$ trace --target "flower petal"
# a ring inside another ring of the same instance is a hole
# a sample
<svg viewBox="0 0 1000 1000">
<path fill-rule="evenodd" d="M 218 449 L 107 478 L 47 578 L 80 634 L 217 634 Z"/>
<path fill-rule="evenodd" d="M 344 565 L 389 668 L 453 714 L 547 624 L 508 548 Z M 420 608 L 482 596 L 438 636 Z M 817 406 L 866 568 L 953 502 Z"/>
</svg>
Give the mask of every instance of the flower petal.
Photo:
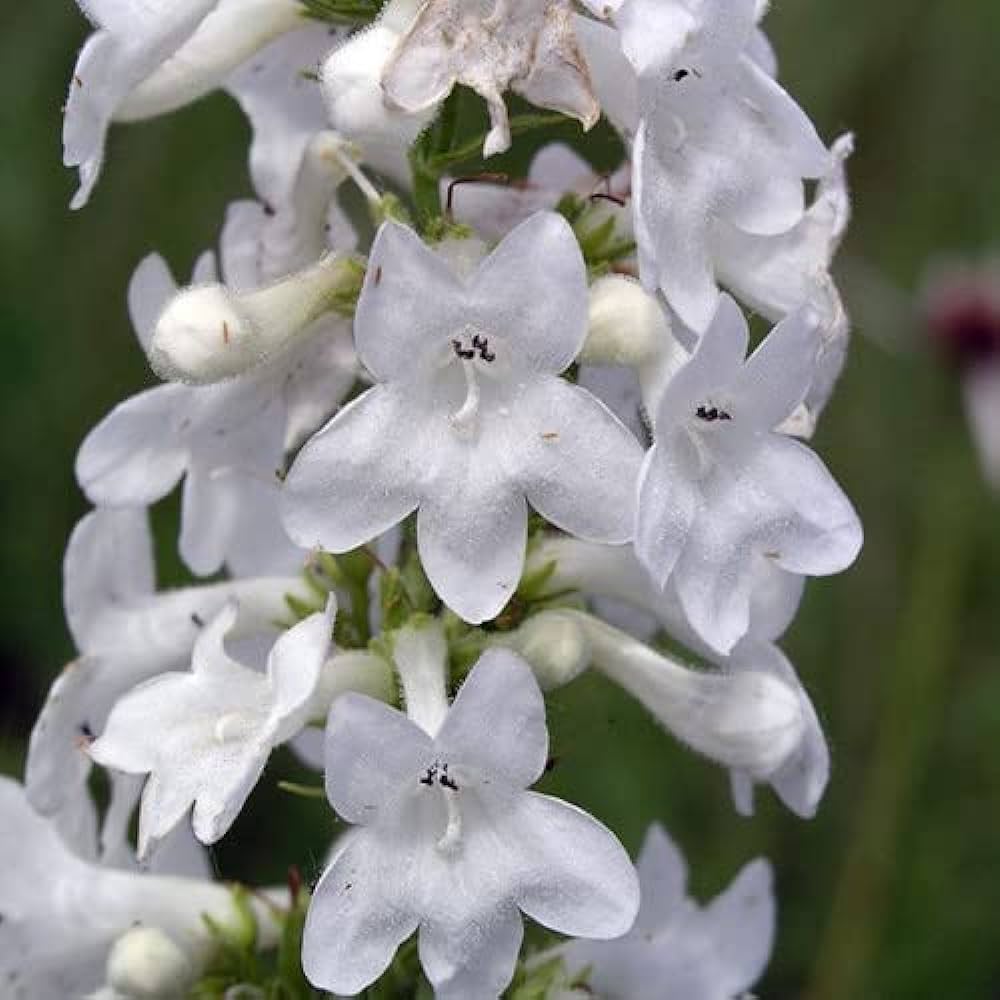
<svg viewBox="0 0 1000 1000">
<path fill-rule="evenodd" d="M 490 649 L 483 654 L 460 689 L 434 743 L 445 754 L 452 755 L 466 766 L 497 777 L 506 784 L 525 789 L 539 779 L 544 771 L 548 750 L 544 700 L 530 667 L 518 656 L 506 650 Z"/>
<path fill-rule="evenodd" d="M 524 485 L 529 503 L 555 526 L 584 539 L 609 543 L 629 542 L 634 528 L 636 487 L 643 452 L 637 440 L 606 406 L 585 390 L 551 377 L 533 380 L 519 398 L 515 412 L 525 452 Z"/>
<path fill-rule="evenodd" d="M 155 590 L 155 575 L 151 536 L 145 509 L 94 510 L 79 521 L 70 537 L 63 563 L 63 601 L 68 624 L 77 648 L 83 651 L 91 647 L 91 639 L 97 635 L 101 615 L 108 610 L 142 599 Z"/>
<path fill-rule="evenodd" d="M 708 904 L 703 912 L 704 926 L 710 937 L 717 960 L 718 995 L 740 996 L 759 979 L 767 965 L 773 946 L 776 920 L 772 870 L 767 861 L 759 859 L 745 866 L 726 890 Z"/>
<path fill-rule="evenodd" d="M 555 212 L 538 212 L 515 228 L 480 265 L 471 277 L 464 319 L 481 329 L 494 332 L 513 353 L 516 367 L 557 374 L 564 370 L 576 357 L 587 335 L 589 303 L 586 268 L 578 242 L 566 220 Z"/>
<path fill-rule="evenodd" d="M 665 927 L 679 912 L 686 898 L 688 874 L 686 862 L 680 850 L 663 827 L 654 822 L 648 829 L 636 863 L 637 872 L 641 889 L 641 907 L 633 929 L 635 933 L 650 932 Z"/>
<path fill-rule="evenodd" d="M 639 883 L 630 859 L 613 833 L 595 819 L 576 807 L 556 799 L 534 793 L 527 793 L 519 797 L 511 821 L 511 832 L 531 858 L 532 875 L 522 882 L 517 902 L 525 913 L 545 926 L 567 935 L 603 939 L 615 938 L 627 932 L 634 922 L 639 906 Z"/>
<path fill-rule="evenodd" d="M 484 481 L 481 477 L 485 456 L 479 451 L 468 456 L 469 467 L 457 482 L 455 492 L 449 495 L 438 493 L 422 502 L 418 511 L 417 528 L 418 550 L 430 583 L 448 607 L 470 624 L 478 624 L 496 617 L 514 593 L 523 569 L 527 539 L 527 506 L 523 495 L 507 484 Z"/>
<path fill-rule="evenodd" d="M 434 988 L 436 1000 L 485 1000 L 500 995 L 512 980 L 523 938 L 523 921 L 516 907 L 509 905 L 490 912 L 488 923 L 471 920 L 451 922 L 425 921 L 421 923 L 419 939 L 419 957 L 428 979 Z"/>
<path fill-rule="evenodd" d="M 287 533 L 304 548 L 322 547 L 333 552 L 349 551 L 386 531 L 416 509 L 419 497 L 416 487 L 422 455 L 412 447 L 413 421 L 407 411 L 405 391 L 385 385 L 374 387 L 340 411 L 332 421 L 302 448 L 286 478 L 283 499 L 283 517 Z"/>
<path fill-rule="evenodd" d="M 327 723 L 326 752 L 326 792 L 332 807 L 349 823 L 371 824 L 377 820 L 380 811 L 396 797 L 401 785 L 420 774 L 433 754 L 433 743 L 428 735 L 404 715 L 380 702 L 360 694 L 348 693 L 336 699 L 332 705 Z"/>
<path fill-rule="evenodd" d="M 414 368 L 434 363 L 451 336 L 465 324 L 462 284 L 441 256 L 424 243 L 410 228 L 388 221 L 380 228 L 371 249 L 368 266 L 355 317 L 355 339 L 360 360 L 377 380 L 413 378 Z"/>
<path fill-rule="evenodd" d="M 340 995 L 353 996 L 374 982 L 388 967 L 399 945 L 416 930 L 419 920 L 404 889 L 415 874 L 408 854 L 388 851 L 373 830 L 361 829 L 350 833 L 313 892 L 306 920 L 302 945 L 303 970 L 312 984 Z"/>
<path fill-rule="evenodd" d="M 175 416 L 186 404 L 191 392 L 187 386 L 163 385 L 143 392 L 116 406 L 86 437 L 76 458 L 76 476 L 82 490 L 94 504 L 108 506 L 147 506 L 159 500 L 172 490 L 184 472 L 188 459 L 188 449 L 176 429 Z"/>
</svg>

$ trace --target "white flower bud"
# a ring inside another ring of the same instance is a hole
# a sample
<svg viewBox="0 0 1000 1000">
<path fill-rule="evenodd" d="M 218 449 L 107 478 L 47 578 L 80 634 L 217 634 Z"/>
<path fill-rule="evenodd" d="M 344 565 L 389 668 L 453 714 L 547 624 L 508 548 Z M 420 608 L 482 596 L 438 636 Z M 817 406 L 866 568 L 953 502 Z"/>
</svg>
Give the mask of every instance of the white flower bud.
<svg viewBox="0 0 1000 1000">
<path fill-rule="evenodd" d="M 646 363 L 675 344 L 665 313 L 656 298 L 644 290 L 639 282 L 627 276 L 613 274 L 600 277 L 590 288 L 588 335 L 578 359 L 581 363 L 638 366 Z"/>
<path fill-rule="evenodd" d="M 590 661 L 590 646 L 579 624 L 566 614 L 556 610 L 540 612 L 523 623 L 504 644 L 518 652 L 530 665 L 541 688 L 547 691 L 563 686 L 573 680 L 586 669 Z"/>
<path fill-rule="evenodd" d="M 179 946 L 162 930 L 152 927 L 135 927 L 127 932 L 114 943 L 109 955 L 107 965 L 107 978 L 109 986 L 117 993 L 132 1000 L 178 1000 L 186 994 L 194 979 L 195 971 L 189 958 Z"/>
<path fill-rule="evenodd" d="M 218 284 L 192 287 L 181 291 L 169 302 L 157 322 L 149 352 L 151 366 L 163 379 L 198 384 L 208 384 L 244 373 L 281 351 L 293 338 L 330 309 L 338 294 L 357 278 L 357 266 L 352 260 L 329 256 L 312 267 L 262 289 L 244 294 L 237 294 Z"/>
</svg>

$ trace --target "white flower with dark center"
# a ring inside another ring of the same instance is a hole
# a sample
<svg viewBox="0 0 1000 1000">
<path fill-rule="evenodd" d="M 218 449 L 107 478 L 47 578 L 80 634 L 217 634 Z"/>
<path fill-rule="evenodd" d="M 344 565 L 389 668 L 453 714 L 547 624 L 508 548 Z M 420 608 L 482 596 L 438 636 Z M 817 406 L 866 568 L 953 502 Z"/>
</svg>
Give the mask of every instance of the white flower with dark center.
<svg viewBox="0 0 1000 1000">
<path fill-rule="evenodd" d="M 588 129 L 597 123 L 601 110 L 592 91 L 587 67 L 575 37 L 570 0 L 435 0 L 428 0 L 392 55 L 381 80 L 389 104 L 412 114 L 438 106 L 458 83 L 472 88 L 486 100 L 492 126 L 484 145 L 484 157 L 504 151 L 510 147 L 511 135 L 503 93 L 509 89 L 536 105 L 574 116 Z"/>
<path fill-rule="evenodd" d="M 585 265 L 571 230 L 560 216 L 541 212 L 521 225 L 466 277 L 457 274 L 409 229 L 387 222 L 376 237 L 356 315 L 355 337 L 359 358 L 378 384 L 345 408 L 302 449 L 285 482 L 285 524 L 294 541 L 343 553 L 368 541 L 417 510 L 418 549 L 429 579 L 446 603 L 466 620 L 477 623 L 496 616 L 516 588 L 524 561 L 528 502 L 552 523 L 579 537 L 621 543 L 631 538 L 635 483 L 642 452 L 636 440 L 614 416 L 589 393 L 557 377 L 577 356 L 587 333 L 588 300 Z"/>
<path fill-rule="evenodd" d="M 642 896 L 641 910 L 630 933 L 612 942 L 575 941 L 560 949 L 571 971 L 585 975 L 590 990 L 598 996 L 626 1000 L 737 1000 L 761 977 L 772 951 L 775 928 L 775 905 L 770 864 L 759 858 L 742 869 L 730 886 L 703 908 L 686 895 L 687 869 L 680 851 L 661 827 L 654 824 L 649 830 L 637 862 Z"/>
<path fill-rule="evenodd" d="M 627 0 L 614 15 L 626 61 L 621 63 L 610 46 L 611 30 L 598 24 L 588 32 L 588 55 L 603 68 L 594 78 L 608 84 L 607 102 L 622 109 L 626 120 L 617 124 L 629 135 L 633 130 L 633 193 L 641 273 L 647 286 L 661 288 L 670 304 L 688 326 L 700 332 L 710 323 L 717 304 L 717 244 L 728 231 L 763 236 L 786 232 L 801 221 L 805 208 L 803 179 L 823 177 L 829 170 L 830 156 L 803 111 L 756 60 L 763 58 L 756 23 L 759 13 L 753 0 Z M 638 97 L 621 96 L 623 68 L 629 65 L 638 85 Z"/>
<path fill-rule="evenodd" d="M 635 547 L 640 559 L 660 587 L 671 577 L 685 615 L 700 637 L 718 652 L 727 653 L 748 630 L 755 561 L 762 556 L 788 572 L 803 575 L 831 575 L 851 565 L 861 548 L 862 532 L 856 513 L 819 458 L 803 444 L 773 430 L 800 404 L 811 383 L 817 350 L 816 322 L 808 311 L 799 312 L 774 328 L 758 349 L 747 359 L 748 329 L 741 311 L 728 296 L 723 296 L 716 316 L 691 358 L 668 383 L 654 415 L 655 444 L 646 456 L 640 481 Z"/>
<path fill-rule="evenodd" d="M 420 960 L 439 1000 L 486 1000 L 497 997 L 511 980 L 523 937 L 522 913 L 557 931 L 579 937 L 612 938 L 627 931 L 639 905 L 634 871 L 621 845 L 603 825 L 568 803 L 525 790 L 544 773 L 548 745 L 543 699 L 529 667 L 511 652 L 488 650 L 473 669 L 450 709 L 445 698 L 443 673 L 447 649 L 438 626 L 404 630 L 397 638 L 395 653 L 411 718 L 359 695 L 346 695 L 335 701 L 328 720 L 326 786 L 331 805 L 353 825 L 313 894 L 303 941 L 303 967 L 315 986 L 351 996 L 375 981 L 389 965 L 398 946 L 419 928 Z"/>
<path fill-rule="evenodd" d="M 109 768 L 135 774 L 150 774 L 143 792 L 139 819 L 138 852 L 142 859 L 154 844 L 173 830 L 193 805 L 192 824 L 197 838 L 208 845 L 225 835 L 258 780 L 273 748 L 295 736 L 307 723 L 331 642 L 335 602 L 332 595 L 324 613 L 316 613 L 285 632 L 272 646 L 265 675 L 235 662 L 222 644 L 237 619 L 237 605 L 229 604 L 205 627 L 194 646 L 190 673 L 163 673 L 121 697 L 112 710 L 102 734 L 90 747 L 91 758 Z"/>
</svg>

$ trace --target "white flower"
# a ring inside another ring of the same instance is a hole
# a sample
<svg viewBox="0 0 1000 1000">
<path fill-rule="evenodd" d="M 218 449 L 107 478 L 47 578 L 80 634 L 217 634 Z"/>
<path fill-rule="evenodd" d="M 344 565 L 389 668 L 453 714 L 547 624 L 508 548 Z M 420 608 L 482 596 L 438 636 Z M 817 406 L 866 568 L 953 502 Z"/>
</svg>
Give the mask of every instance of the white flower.
<svg viewBox="0 0 1000 1000">
<path fill-rule="evenodd" d="M 374 244 L 356 316 L 355 337 L 359 358 L 379 384 L 343 409 L 300 453 L 285 482 L 285 525 L 298 543 L 340 553 L 357 547 L 416 511 L 419 553 L 431 583 L 447 604 L 468 621 L 478 623 L 496 615 L 514 591 L 523 567 L 528 501 L 548 520 L 571 533 L 595 540 L 624 543 L 630 536 L 640 445 L 593 396 L 557 377 L 577 355 L 587 332 L 586 270 L 573 234 L 561 216 L 541 212 L 520 226 L 466 278 L 459 277 L 409 230 L 393 223 L 384 224 Z"/>
<path fill-rule="evenodd" d="M 618 110 L 618 127 L 634 138 L 632 153 L 634 207 L 641 273 L 648 286 L 661 288 L 671 306 L 689 327 L 701 332 L 711 321 L 717 301 L 715 245 L 720 238 L 716 231 L 764 235 L 786 232 L 801 221 L 804 210 L 804 179 L 825 176 L 831 158 L 804 113 L 761 65 L 755 0 L 713 0 L 698 5 L 686 0 L 627 0 L 614 15 L 627 64 L 613 51 L 611 29 L 596 24 L 584 35 L 602 102 Z M 629 63 L 638 85 L 637 97 L 626 91 Z"/>
<path fill-rule="evenodd" d="M 180 668 L 188 663 L 201 626 L 233 599 L 241 603 L 241 634 L 274 633 L 274 622 L 286 614 L 285 594 L 307 597 L 299 577 L 259 578 L 156 593 L 151 540 L 145 510 L 96 510 L 81 520 L 70 539 L 64 562 L 64 604 L 69 627 L 81 658 L 70 664 L 53 684 L 31 735 L 26 774 L 28 792 L 35 807 L 47 815 L 78 813 L 89 801 L 86 784 L 91 765 L 85 746 L 100 732 L 113 705 L 130 688 L 168 670 Z M 132 808 L 123 804 L 123 826 Z"/>
<path fill-rule="evenodd" d="M 86 203 L 102 167 L 106 133 L 113 119 L 134 120 L 160 114 L 196 99 L 219 84 L 232 69 L 271 39 L 299 24 L 302 9 L 295 0 L 79 0 L 80 6 L 98 28 L 87 40 L 78 58 L 66 105 L 64 129 L 64 163 L 79 168 L 81 184 L 72 204 L 77 209 Z"/>
<path fill-rule="evenodd" d="M 52 825 L 32 810 L 21 786 L 9 778 L 0 778 L 0 852 L 5 860 L 0 874 L 0 975 L 7 1000 L 63 1000 L 80 997 L 104 984 L 106 961 L 116 941 L 137 925 L 159 929 L 196 966 L 206 954 L 211 939 L 201 915 L 206 914 L 225 926 L 235 918 L 229 889 L 203 880 L 144 875 L 101 868 L 72 855 Z M 258 916 L 263 943 L 274 941 L 274 926 L 265 908 L 250 900 Z"/>
<path fill-rule="evenodd" d="M 754 562 L 761 555 L 788 572 L 807 576 L 840 572 L 853 562 L 862 544 L 861 526 L 853 509 L 818 457 L 801 443 L 772 431 L 798 406 L 810 385 L 817 351 L 816 322 L 805 310 L 778 324 L 751 357 L 745 361 L 749 332 L 741 311 L 731 299 L 723 295 L 715 318 L 689 361 L 669 383 L 654 414 L 655 444 L 646 457 L 640 481 L 635 545 L 638 556 L 660 586 L 672 575 L 686 617 L 706 643 L 725 654 L 748 630 Z"/>
<path fill-rule="evenodd" d="M 615 942 L 571 942 L 561 950 L 572 972 L 587 973 L 587 984 L 597 996 L 636 1000 L 733 1000 L 743 996 L 762 974 L 772 951 L 775 928 L 775 906 L 770 865 L 761 858 L 745 866 L 724 892 L 702 908 L 686 895 L 687 869 L 680 851 L 661 827 L 655 824 L 649 828 L 637 864 L 643 901 L 633 929 Z"/>
<path fill-rule="evenodd" d="M 525 790 L 543 774 L 547 752 L 544 702 L 529 667 L 511 653 L 492 649 L 482 656 L 448 710 L 441 676 L 446 648 L 432 626 L 421 636 L 399 636 L 395 653 L 411 712 L 423 725 L 363 696 L 345 695 L 334 703 L 328 722 L 326 785 L 331 805 L 354 826 L 315 890 L 305 928 L 302 965 L 315 986 L 352 996 L 376 980 L 388 966 L 397 947 L 418 928 L 420 961 L 440 1000 L 485 1000 L 497 997 L 512 978 L 523 933 L 521 912 L 562 933 L 597 938 L 620 936 L 632 924 L 638 901 L 634 871 L 620 844 L 606 828 L 570 804 Z M 418 685 L 424 694 L 418 700 L 410 692 Z"/>
<path fill-rule="evenodd" d="M 776 709 L 761 711 L 754 696 L 740 712 L 746 729 L 752 730 L 756 712 L 760 749 L 739 760 L 738 752 L 726 751 L 724 737 L 712 743 L 677 726 L 677 719 L 705 728 L 715 725 L 720 712 L 701 710 L 700 719 L 693 719 L 686 706 L 699 703 L 694 693 L 699 681 L 678 685 L 675 669 L 631 640 L 619 641 L 613 656 L 608 654 L 614 643 L 594 642 L 594 627 L 582 626 L 583 640 L 591 639 L 593 663 L 641 700 L 666 726 L 700 750 L 729 766 L 736 809 L 745 816 L 754 813 L 753 785 L 760 780 L 769 783 L 788 808 L 805 819 L 814 816 L 829 779 L 830 755 L 816 711 L 790 662 L 774 643 L 788 628 L 799 606 L 805 578 L 783 571 L 763 556 L 753 560 L 748 632 L 725 657 L 703 641 L 687 620 L 671 581 L 663 591 L 654 585 L 630 548 L 595 545 L 565 538 L 550 538 L 533 549 L 528 573 L 552 567 L 544 589 L 552 594 L 576 589 L 594 598 L 601 617 L 648 640 L 659 627 L 714 668 L 716 678 L 748 673 L 781 681 L 776 697 L 789 718 L 785 730 L 773 727 L 770 738 L 765 725 Z M 568 612 L 550 611 L 544 617 L 582 624 Z M 716 697 L 725 701 L 725 682 Z"/>
<path fill-rule="evenodd" d="M 237 606 L 229 603 L 202 631 L 194 647 L 190 673 L 165 673 L 146 682 L 119 699 L 110 713 L 102 735 L 90 746 L 90 756 L 101 765 L 128 773 L 150 775 L 143 792 L 139 821 L 138 849 L 140 858 L 178 824 L 193 804 L 192 825 L 197 838 L 208 845 L 225 835 L 260 776 L 272 749 L 296 735 L 307 722 L 331 641 L 335 602 L 332 595 L 324 613 L 316 613 L 284 633 L 275 643 L 268 658 L 266 676 L 232 660 L 222 642 L 237 620 Z"/>
<path fill-rule="evenodd" d="M 238 575 L 289 570 L 303 559 L 282 530 L 277 514 L 279 484 L 276 474 L 283 468 L 285 448 L 301 440 L 303 419 L 322 420 L 346 394 L 354 380 L 353 354 L 330 345 L 344 331 L 328 327 L 321 325 L 303 334 L 297 346 L 251 372 L 217 386 L 164 385 L 149 389 L 121 403 L 89 433 L 77 456 L 76 473 L 82 489 L 94 504 L 117 507 L 150 505 L 164 497 L 184 478 L 179 552 L 193 571 L 206 576 L 225 564 Z M 134 324 L 143 348 L 149 347 L 157 320 L 177 288 L 161 258 L 153 256 L 139 265 L 128 294 Z M 206 266 L 195 273 L 195 282 L 211 273 Z M 197 285 L 204 292 L 220 286 Z"/>
<path fill-rule="evenodd" d="M 484 157 L 507 150 L 512 138 L 502 93 L 510 89 L 537 105 L 576 117 L 587 130 L 596 123 L 601 112 L 591 88 L 588 71 L 574 34 L 572 7 L 568 0 L 477 0 L 471 4 L 461 0 L 428 0 L 394 52 L 382 78 L 389 103 L 412 114 L 440 105 L 457 83 L 469 86 L 482 96 L 487 103 L 492 128 L 484 143 Z"/>
</svg>

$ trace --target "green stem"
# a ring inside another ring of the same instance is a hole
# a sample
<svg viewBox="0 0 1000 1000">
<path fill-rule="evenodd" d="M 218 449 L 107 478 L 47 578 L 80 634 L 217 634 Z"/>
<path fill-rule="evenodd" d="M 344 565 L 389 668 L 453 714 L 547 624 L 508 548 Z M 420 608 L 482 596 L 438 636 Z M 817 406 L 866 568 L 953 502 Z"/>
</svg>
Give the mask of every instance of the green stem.
<svg viewBox="0 0 1000 1000">
<path fill-rule="evenodd" d="M 825 935 L 815 967 L 809 1000 L 833 1000 L 874 995 L 871 973 L 886 919 L 893 872 L 891 863 L 910 809 L 916 783 L 934 736 L 949 672 L 956 664 L 965 573 L 974 549 L 975 512 L 971 501 L 978 495 L 965 455 L 956 457 L 953 444 L 946 441 L 939 445 L 926 470 L 916 550 L 909 577 L 911 587 L 902 612 L 891 671 L 887 677 L 879 734 Z"/>
</svg>

